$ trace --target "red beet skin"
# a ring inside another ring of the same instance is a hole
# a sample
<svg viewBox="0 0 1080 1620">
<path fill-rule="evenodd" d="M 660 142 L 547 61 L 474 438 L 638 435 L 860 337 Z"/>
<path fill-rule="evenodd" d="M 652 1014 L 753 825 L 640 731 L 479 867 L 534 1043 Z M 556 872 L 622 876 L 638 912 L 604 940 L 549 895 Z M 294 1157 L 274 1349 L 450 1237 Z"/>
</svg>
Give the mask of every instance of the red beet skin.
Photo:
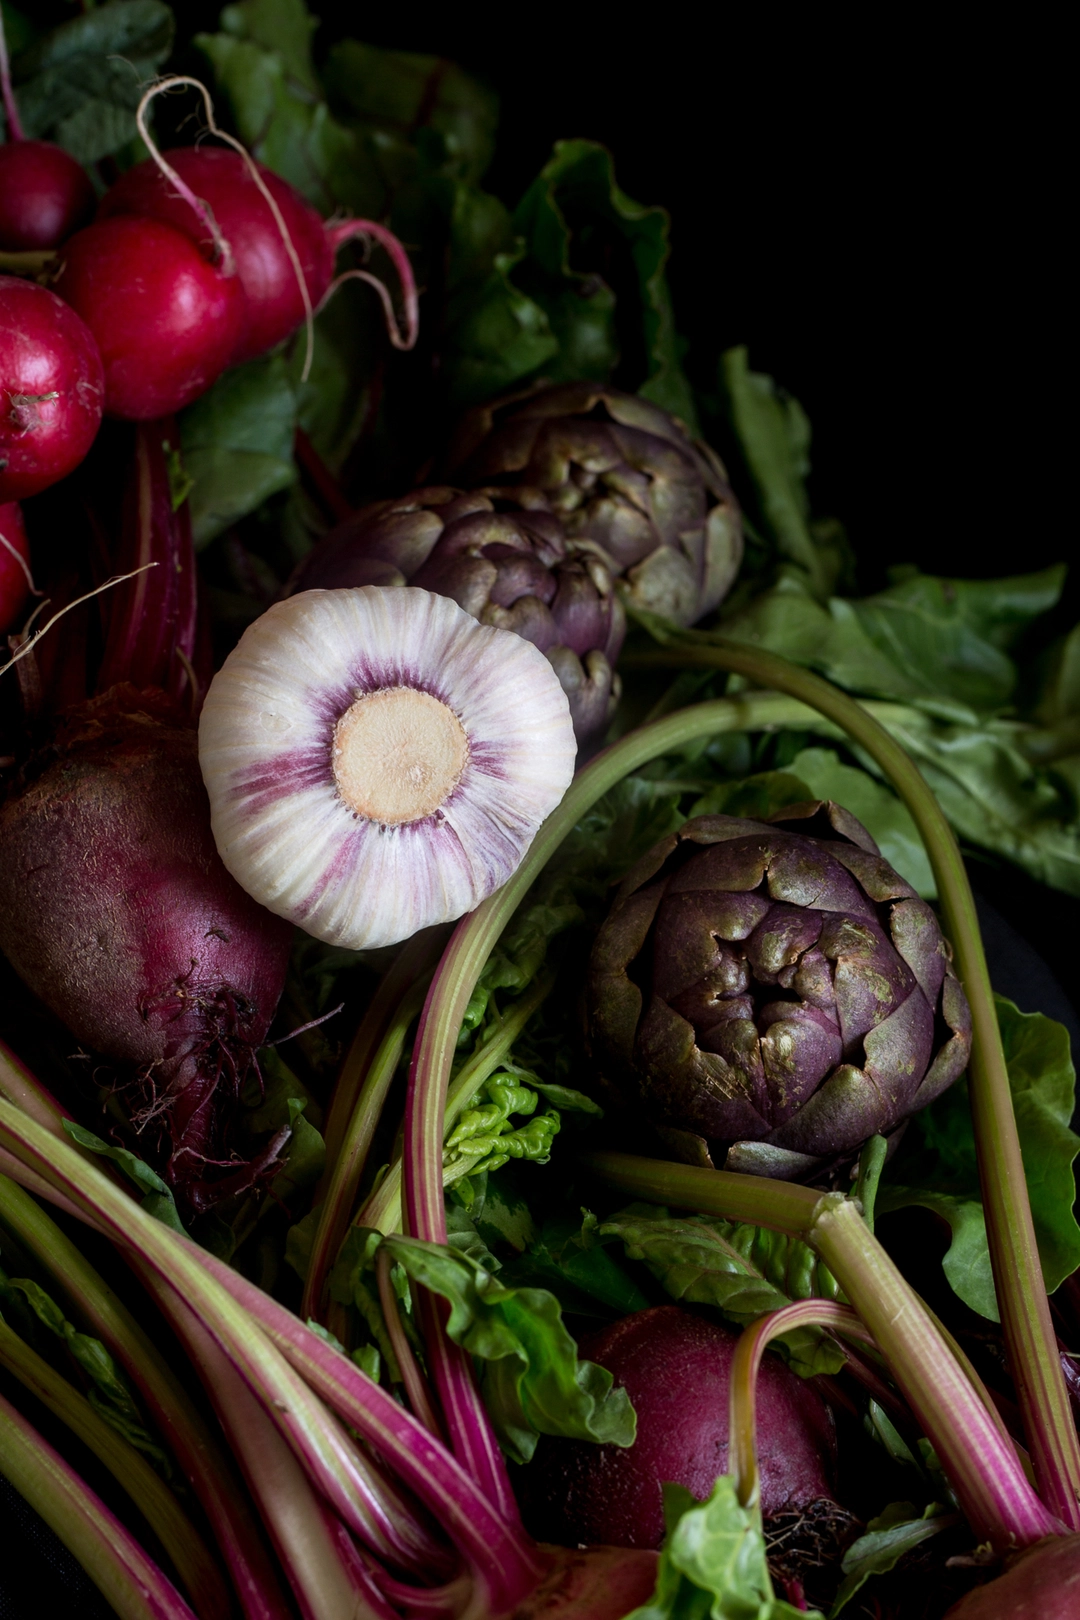
<svg viewBox="0 0 1080 1620">
<path fill-rule="evenodd" d="M 227 1132 L 231 1109 L 281 996 L 292 929 L 252 901 L 224 870 L 211 837 L 208 804 L 198 765 L 196 733 L 162 722 L 152 698 L 121 687 L 83 706 L 57 744 L 54 761 L 0 808 L 0 945 L 20 976 L 87 1048 L 114 1063 L 133 1118 L 145 1117 L 148 1155 L 162 1133 L 170 1145 L 166 1173 L 186 1206 L 197 1211 L 251 1182 L 258 1170 L 239 1161 L 208 1169 L 208 1161 L 229 1160 Z"/>
<path fill-rule="evenodd" d="M 633 1314 L 581 1343 L 578 1354 L 607 1368 L 627 1391 L 637 1414 L 637 1438 L 630 1448 L 542 1437 L 533 1461 L 520 1473 L 527 1520 L 536 1535 L 569 1545 L 600 1542 L 622 1547 L 659 1547 L 663 1539 L 662 1483 L 684 1484 L 700 1501 L 708 1497 L 716 1478 L 727 1471 L 729 1371 L 738 1333 L 672 1305 Z M 830 1413 L 814 1389 L 767 1352 L 758 1379 L 758 1446 L 762 1510 L 765 1517 L 831 1496 L 835 1437 Z"/>
<path fill-rule="evenodd" d="M 88 222 L 94 212 L 95 194 L 87 174 L 75 158 L 58 146 L 44 141 L 22 140 L 0 145 L 0 249 L 7 251 L 47 250 L 59 246 L 72 232 Z"/>
<path fill-rule="evenodd" d="M 174 414 L 208 389 L 230 362 L 247 318 L 244 290 L 237 274 L 226 275 L 206 258 L 188 236 L 154 219 L 123 216 L 96 223 L 75 234 L 63 247 L 61 269 L 55 283 L 57 294 L 76 310 L 97 340 L 105 370 L 105 413 L 129 420 L 150 420 Z"/>
<path fill-rule="evenodd" d="M 1047 1539 L 1024 1553 L 1003 1576 L 970 1592 L 947 1612 L 946 1620 L 1076 1620 L 1080 1613 L 1080 1534 Z"/>
<path fill-rule="evenodd" d="M 302 323 L 305 313 L 296 273 L 271 210 L 240 153 L 230 149 L 202 146 L 173 149 L 165 153 L 166 160 L 197 197 L 206 202 L 231 248 L 247 300 L 247 319 L 231 363 L 253 358 L 278 344 Z M 99 207 L 99 219 L 129 213 L 153 217 L 188 235 L 208 255 L 212 249 L 211 235 L 193 208 L 151 159 L 129 169 L 110 189 Z M 260 165 L 259 173 L 275 201 L 301 265 L 312 306 L 316 308 L 330 285 L 333 269 L 333 251 L 320 216 L 290 184 Z"/>
<path fill-rule="evenodd" d="M 651 1598 L 656 1584 L 657 1560 L 654 1552 L 610 1547 L 591 1547 L 570 1551 L 560 1547 L 544 1548 L 552 1557 L 551 1569 L 539 1586 L 514 1612 L 511 1620 L 620 1620 Z"/>
<path fill-rule="evenodd" d="M 104 394 L 102 362 L 94 338 L 80 317 L 54 293 L 32 282 L 0 274 L 0 502 L 20 501 L 48 487 L 72 471 L 86 455 L 100 427 Z"/>
</svg>

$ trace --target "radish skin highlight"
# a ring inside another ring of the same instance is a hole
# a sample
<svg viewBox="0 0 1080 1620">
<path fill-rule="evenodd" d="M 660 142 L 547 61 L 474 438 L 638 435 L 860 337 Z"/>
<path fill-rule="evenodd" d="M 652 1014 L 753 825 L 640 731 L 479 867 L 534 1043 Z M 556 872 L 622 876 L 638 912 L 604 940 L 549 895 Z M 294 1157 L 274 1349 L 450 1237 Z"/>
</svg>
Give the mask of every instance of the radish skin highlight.
<svg viewBox="0 0 1080 1620">
<path fill-rule="evenodd" d="M 567 700 L 552 667 L 538 650 L 509 632 L 480 625 L 453 601 L 415 588 L 368 587 L 304 592 L 276 604 L 246 632 L 211 685 L 200 721 L 200 761 L 210 800 L 214 835 L 225 866 L 254 899 L 328 943 L 355 949 L 391 944 L 471 910 L 509 878 L 572 779 L 576 748 Z"/>
</svg>

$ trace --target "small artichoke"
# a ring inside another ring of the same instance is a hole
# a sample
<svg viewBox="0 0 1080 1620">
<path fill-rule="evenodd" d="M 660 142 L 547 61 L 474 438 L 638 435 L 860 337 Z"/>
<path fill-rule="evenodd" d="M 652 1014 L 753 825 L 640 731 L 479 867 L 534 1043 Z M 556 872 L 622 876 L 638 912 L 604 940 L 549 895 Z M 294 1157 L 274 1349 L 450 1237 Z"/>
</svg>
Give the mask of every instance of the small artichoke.
<svg viewBox="0 0 1080 1620">
<path fill-rule="evenodd" d="M 571 539 L 544 495 L 531 490 L 463 492 L 451 487 L 430 487 L 365 507 L 328 534 L 303 561 L 290 584 L 290 591 L 369 585 L 415 585 L 450 598 L 480 622 L 516 632 L 546 654 L 566 692 L 580 749 L 587 750 L 599 742 L 618 697 L 619 687 L 613 668 L 625 634 L 625 617 L 606 557 L 591 541 Z"/>
<path fill-rule="evenodd" d="M 693 624 L 721 602 L 737 575 L 743 548 L 740 512 L 720 460 L 707 446 L 693 441 L 680 421 L 644 398 L 584 380 L 550 387 L 471 412 L 450 456 L 447 475 L 469 487 L 493 485 L 543 491 L 574 542 L 588 541 L 600 550 L 632 603 L 683 625 Z"/>
<path fill-rule="evenodd" d="M 769 823 L 717 815 L 694 818 L 644 856 L 624 882 L 593 946 L 586 989 L 589 1044 L 603 1076 L 625 1100 L 637 1104 L 653 1127 L 706 1140 L 713 1162 L 726 1168 L 799 1180 L 855 1154 L 872 1134 L 895 1134 L 909 1116 L 941 1094 L 967 1066 L 971 1015 L 933 911 L 882 857 L 863 825 L 835 803 L 816 801 L 787 807 Z"/>
</svg>

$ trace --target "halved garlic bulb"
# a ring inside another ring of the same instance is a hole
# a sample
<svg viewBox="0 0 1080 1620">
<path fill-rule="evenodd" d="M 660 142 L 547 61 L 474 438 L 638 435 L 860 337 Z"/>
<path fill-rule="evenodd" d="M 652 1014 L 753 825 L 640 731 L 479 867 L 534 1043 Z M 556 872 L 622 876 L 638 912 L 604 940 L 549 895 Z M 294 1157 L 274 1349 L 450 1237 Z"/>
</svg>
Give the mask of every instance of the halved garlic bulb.
<svg viewBox="0 0 1080 1620">
<path fill-rule="evenodd" d="M 502 885 L 516 869 L 544 818 L 557 806 L 573 776 L 576 746 L 567 699 L 551 666 L 537 648 L 511 632 L 480 624 L 450 599 L 414 587 L 365 587 L 304 592 L 277 603 L 247 629 L 210 686 L 200 720 L 199 752 L 217 848 L 231 875 L 258 901 L 325 942 L 356 949 L 395 943 L 428 925 L 458 918 Z"/>
</svg>

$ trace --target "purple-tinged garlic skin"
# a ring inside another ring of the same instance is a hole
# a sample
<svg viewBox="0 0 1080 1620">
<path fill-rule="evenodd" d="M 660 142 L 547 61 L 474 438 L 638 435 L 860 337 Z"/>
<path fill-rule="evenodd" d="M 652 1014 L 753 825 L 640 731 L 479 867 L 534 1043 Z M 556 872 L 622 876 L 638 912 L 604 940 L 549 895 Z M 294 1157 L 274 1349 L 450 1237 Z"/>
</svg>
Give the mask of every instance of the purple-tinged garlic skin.
<svg viewBox="0 0 1080 1620">
<path fill-rule="evenodd" d="M 552 666 L 538 649 L 512 632 L 480 624 L 452 600 L 418 588 L 373 586 L 303 592 L 275 604 L 247 630 L 210 686 L 200 720 L 199 751 L 216 843 L 226 868 L 257 901 L 327 943 L 358 950 L 396 943 L 424 927 L 464 915 L 508 880 L 572 779 L 577 748 L 567 699 Z"/>
</svg>

